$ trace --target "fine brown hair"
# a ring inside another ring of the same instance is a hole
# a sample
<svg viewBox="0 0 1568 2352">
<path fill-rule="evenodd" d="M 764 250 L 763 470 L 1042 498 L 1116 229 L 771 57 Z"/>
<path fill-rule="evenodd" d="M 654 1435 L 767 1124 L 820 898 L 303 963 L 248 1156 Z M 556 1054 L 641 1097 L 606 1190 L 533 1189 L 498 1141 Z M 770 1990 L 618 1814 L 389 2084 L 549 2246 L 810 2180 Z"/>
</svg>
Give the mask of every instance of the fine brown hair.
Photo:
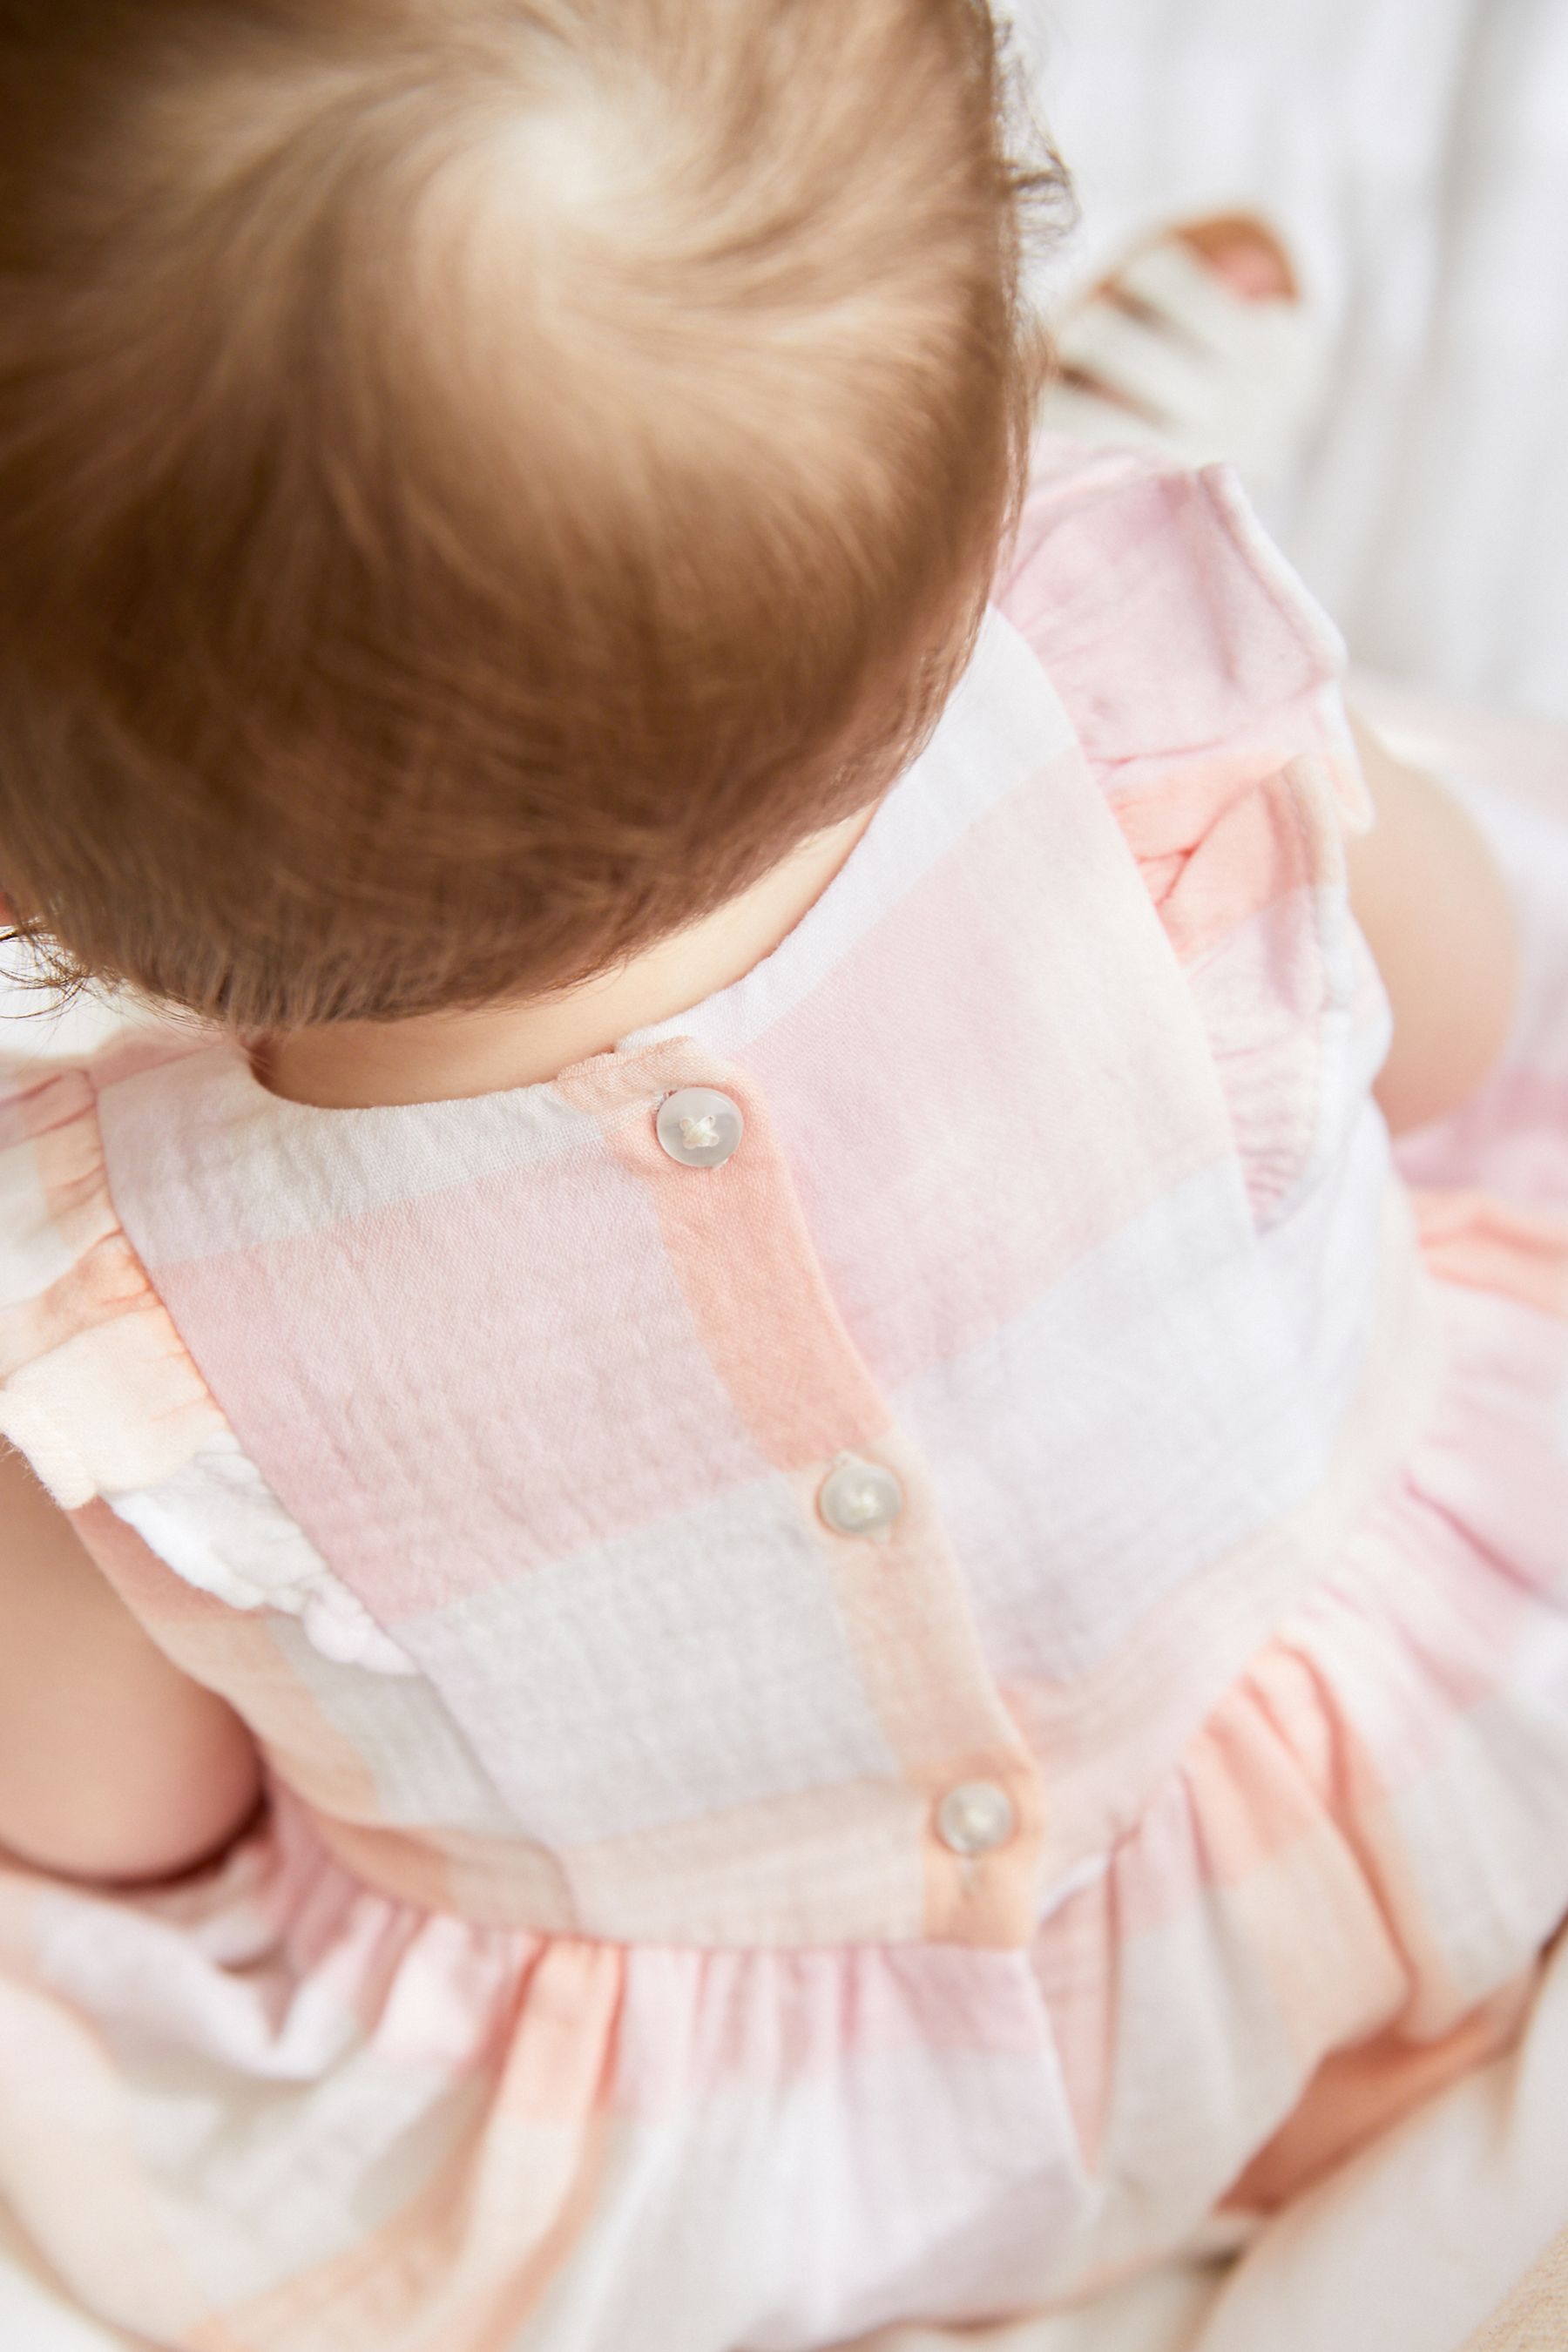
<svg viewBox="0 0 1568 2352">
<path fill-rule="evenodd" d="M 1020 482 L 1031 394 L 1027 320 L 1018 295 L 1021 206 L 1060 190 L 1050 156 L 1016 163 L 996 35 L 983 0 L 0 0 L 0 889 L 57 975 L 107 981 L 252 1030 L 416 1013 L 549 991 L 605 969 L 723 903 L 813 832 L 867 804 L 923 740 L 963 657 Z"/>
</svg>

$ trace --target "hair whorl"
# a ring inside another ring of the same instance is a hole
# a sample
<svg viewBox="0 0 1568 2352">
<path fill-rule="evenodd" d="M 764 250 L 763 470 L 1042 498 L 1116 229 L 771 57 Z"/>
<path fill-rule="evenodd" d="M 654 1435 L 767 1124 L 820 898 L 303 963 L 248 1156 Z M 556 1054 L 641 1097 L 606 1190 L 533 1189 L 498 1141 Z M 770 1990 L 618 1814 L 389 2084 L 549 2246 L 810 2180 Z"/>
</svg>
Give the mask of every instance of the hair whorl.
<svg viewBox="0 0 1568 2352">
<path fill-rule="evenodd" d="M 0 165 L 0 883 L 62 964 L 249 1027 L 396 1016 L 564 985 L 693 919 L 881 786 L 928 728 L 969 631 L 1019 478 L 1029 392 L 1016 291 L 1021 183 L 1006 158 L 995 34 L 977 0 L 10 0 L 0 12 L 0 103 L 21 130 Z"/>
</svg>

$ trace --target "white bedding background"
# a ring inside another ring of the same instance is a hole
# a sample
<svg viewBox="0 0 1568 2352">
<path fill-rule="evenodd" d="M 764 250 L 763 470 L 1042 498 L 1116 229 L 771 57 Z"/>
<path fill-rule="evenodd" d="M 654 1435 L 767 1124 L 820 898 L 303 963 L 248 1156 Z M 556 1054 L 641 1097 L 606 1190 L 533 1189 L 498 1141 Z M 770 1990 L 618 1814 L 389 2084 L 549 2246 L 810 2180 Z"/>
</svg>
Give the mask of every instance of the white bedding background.
<svg viewBox="0 0 1568 2352">
<path fill-rule="evenodd" d="M 1568 0 L 1013 0 L 1045 118 L 1079 183 L 1083 231 L 1053 275 L 1065 287 L 1090 273 L 1159 220 L 1210 209 L 1263 208 L 1297 249 L 1335 340 L 1332 391 L 1299 480 L 1268 518 L 1366 666 L 1493 708 L 1568 716 Z"/>
</svg>

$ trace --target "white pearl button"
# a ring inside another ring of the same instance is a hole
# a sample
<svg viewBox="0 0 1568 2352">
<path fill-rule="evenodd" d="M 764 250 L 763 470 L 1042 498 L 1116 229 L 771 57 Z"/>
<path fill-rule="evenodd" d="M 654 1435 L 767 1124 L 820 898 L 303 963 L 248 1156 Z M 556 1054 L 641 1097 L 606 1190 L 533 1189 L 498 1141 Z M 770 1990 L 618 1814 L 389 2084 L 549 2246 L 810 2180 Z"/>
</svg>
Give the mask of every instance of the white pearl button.
<svg viewBox="0 0 1568 2352">
<path fill-rule="evenodd" d="M 739 1147 L 744 1129 L 743 1113 L 731 1098 L 715 1090 L 697 1087 L 678 1090 L 664 1098 L 656 1114 L 657 1137 L 667 1154 L 679 1164 L 694 1168 L 716 1168 L 729 1160 Z"/>
<path fill-rule="evenodd" d="M 953 1787 L 941 1799 L 935 1823 L 942 1842 L 956 1854 L 970 1856 L 991 1853 L 1007 1843 L 1017 1826 L 1015 1804 L 1005 1789 L 988 1781 L 971 1781 Z"/>
<path fill-rule="evenodd" d="M 903 1509 L 904 1496 L 900 1484 L 892 1472 L 882 1465 L 848 1454 L 841 1455 L 819 1490 L 818 1506 L 825 1521 L 837 1532 L 848 1536 L 882 1536 L 890 1528 Z"/>
</svg>

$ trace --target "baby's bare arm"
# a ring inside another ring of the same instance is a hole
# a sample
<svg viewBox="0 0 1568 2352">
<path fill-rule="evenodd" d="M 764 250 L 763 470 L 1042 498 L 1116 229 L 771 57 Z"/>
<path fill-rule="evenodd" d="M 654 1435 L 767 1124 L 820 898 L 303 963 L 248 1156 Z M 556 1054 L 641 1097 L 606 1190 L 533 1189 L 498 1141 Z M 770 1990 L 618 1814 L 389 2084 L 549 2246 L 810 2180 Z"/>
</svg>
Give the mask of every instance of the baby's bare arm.
<svg viewBox="0 0 1568 2352">
<path fill-rule="evenodd" d="M 0 1443 L 0 1847 L 54 1872 L 103 1882 L 128 1883 L 171 1877 L 216 1852 L 256 1809 L 260 1783 L 256 1745 L 239 1718 L 220 1697 L 186 1677 L 160 1652 L 97 1569 L 72 1529 L 18 1455 Z"/>
<path fill-rule="evenodd" d="M 1375 829 L 1349 845 L 1352 905 L 1380 969 L 1394 1011 L 1394 1041 L 1375 1092 L 1393 1132 L 1412 1129 L 1458 1107 L 1488 1076 L 1506 1041 L 1514 1008 L 1518 956 L 1516 920 L 1508 889 L 1486 844 L 1467 813 L 1433 778 L 1397 761 L 1370 730 L 1357 722 L 1356 734 L 1377 812 Z"/>
</svg>

